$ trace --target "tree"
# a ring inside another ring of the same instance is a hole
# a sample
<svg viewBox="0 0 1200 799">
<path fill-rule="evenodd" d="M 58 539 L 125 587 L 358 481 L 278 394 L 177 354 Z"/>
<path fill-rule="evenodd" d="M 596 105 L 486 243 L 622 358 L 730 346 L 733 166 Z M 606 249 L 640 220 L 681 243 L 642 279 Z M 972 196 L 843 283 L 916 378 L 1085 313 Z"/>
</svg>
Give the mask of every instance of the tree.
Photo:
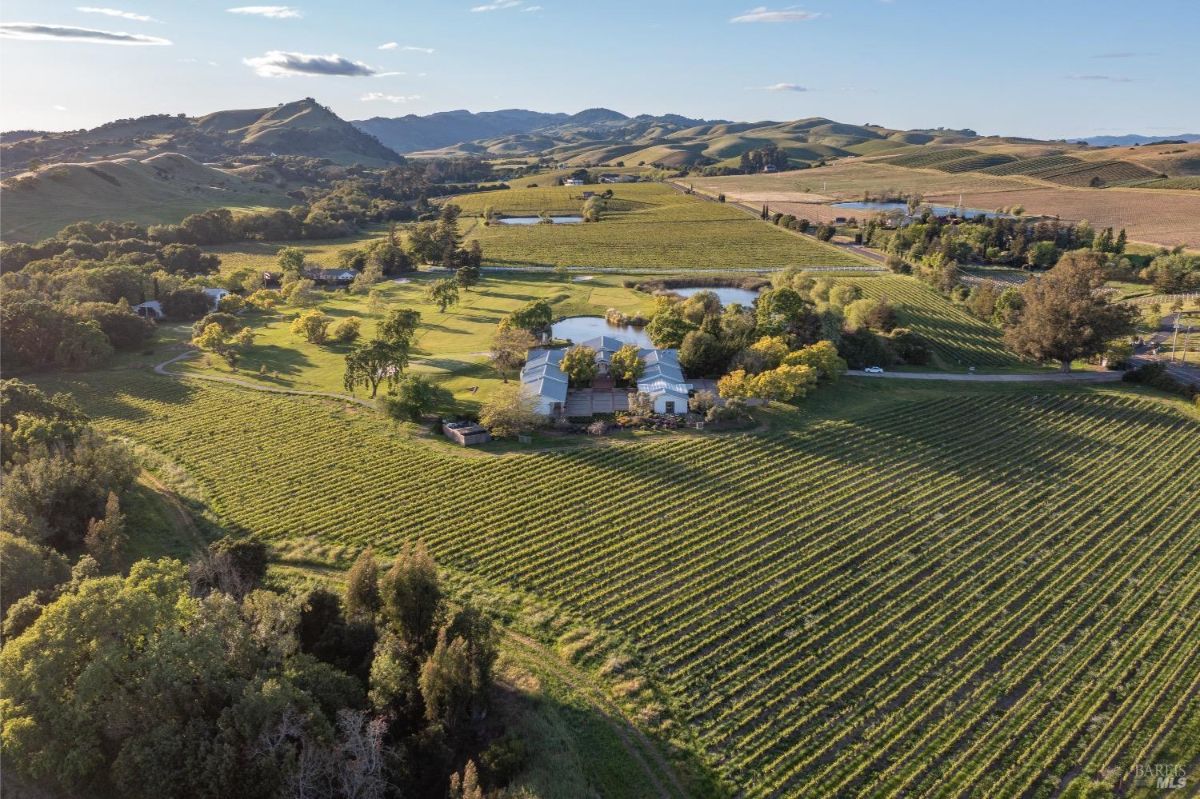
<svg viewBox="0 0 1200 799">
<path fill-rule="evenodd" d="M 402 377 L 386 400 L 386 405 L 389 415 L 396 419 L 406 419 L 417 423 L 421 422 L 426 414 L 440 407 L 447 407 L 453 404 L 453 396 L 446 390 L 434 384 L 424 377 L 410 374 Z"/>
<path fill-rule="evenodd" d="M 0 567 L 3 571 L 3 578 L 0 582 L 0 619 L 7 615 L 10 607 L 17 601 L 34 592 L 47 591 L 70 578 L 70 565 L 62 554 L 44 545 L 0 529 Z"/>
<path fill-rule="evenodd" d="M 386 318 L 378 323 L 377 330 L 377 337 L 387 342 L 409 346 L 420 321 L 420 312 L 404 308 L 391 311 Z"/>
<path fill-rule="evenodd" d="M 751 395 L 769 400 L 790 401 L 801 398 L 805 395 L 810 387 L 816 383 L 816 371 L 809 367 L 798 365 L 784 365 L 777 368 L 765 371 L 752 378 L 750 388 Z"/>
<path fill-rule="evenodd" d="M 324 344 L 328 337 L 328 328 L 334 320 L 317 309 L 313 309 L 305 312 L 296 317 L 291 324 L 291 333 L 300 336 L 310 343 L 317 344 Z"/>
<path fill-rule="evenodd" d="M 481 271 L 478 265 L 468 263 L 459 267 L 455 272 L 455 283 L 464 290 L 468 290 L 479 282 L 481 275 Z"/>
<path fill-rule="evenodd" d="M 521 386 L 509 384 L 500 386 L 485 402 L 480 412 L 480 424 L 489 429 L 494 436 L 502 438 L 526 433 L 537 427 L 541 420 L 537 410 L 537 401 L 534 396 L 524 391 Z"/>
<path fill-rule="evenodd" d="M 350 294 L 366 294 L 370 292 L 372 286 L 384 280 L 384 273 L 382 264 L 377 259 L 372 259 L 365 264 L 363 271 L 356 275 L 349 286 Z"/>
<path fill-rule="evenodd" d="M 346 592 L 346 606 L 348 614 L 352 617 L 371 617 L 381 608 L 382 604 L 378 582 L 378 567 L 372 550 L 369 546 L 359 554 L 347 575 Z"/>
<path fill-rule="evenodd" d="M 746 399 L 752 397 L 752 379 L 744 370 L 738 369 L 718 379 L 717 388 L 719 396 L 725 399 Z"/>
<path fill-rule="evenodd" d="M 571 383 L 577 386 L 589 385 L 597 373 L 596 351 L 589 347 L 580 345 L 572 347 L 565 352 L 559 365 Z"/>
<path fill-rule="evenodd" d="M 200 288 L 181 288 L 164 295 L 161 299 L 161 304 L 165 316 L 170 319 L 186 321 L 198 319 L 210 310 L 212 304 L 210 298 Z"/>
<path fill-rule="evenodd" d="M 1058 360 L 1062 372 L 1069 372 L 1071 361 L 1101 354 L 1112 339 L 1133 334 L 1137 311 L 1130 306 L 1110 303 L 1104 295 L 1096 292 L 1104 284 L 1099 255 L 1074 251 L 1064 255 L 1057 265 L 1043 275 L 1031 279 L 1019 289 L 1024 304 L 1015 322 L 1005 328 L 1005 341 L 1014 352 L 1039 362 Z"/>
<path fill-rule="evenodd" d="M 476 765 L 469 759 L 461 775 L 457 773 L 451 775 L 449 793 L 449 799 L 484 799 L 484 794 L 479 782 Z"/>
<path fill-rule="evenodd" d="M 829 341 L 820 341 L 815 344 L 801 348 L 786 355 L 783 360 L 783 365 L 796 366 L 808 366 L 814 370 L 820 380 L 835 380 L 847 370 L 847 363 L 840 357 L 835 345 Z"/>
<path fill-rule="evenodd" d="M 711 333 L 701 330 L 694 330 L 687 333 L 683 340 L 679 350 L 679 365 L 687 375 L 694 376 L 716 375 L 723 371 L 728 361 L 728 352 L 719 339 Z"/>
<path fill-rule="evenodd" d="M 684 318 L 678 303 L 672 301 L 668 298 L 663 297 L 658 299 L 656 309 L 649 323 L 646 327 L 646 331 L 655 345 L 661 348 L 676 348 L 680 347 L 686 335 L 696 328 Z"/>
<path fill-rule="evenodd" d="M 1038 241 L 1027 251 L 1027 262 L 1030 267 L 1041 269 L 1051 268 L 1059 258 L 1059 250 L 1052 241 Z"/>
<path fill-rule="evenodd" d="M 584 202 L 582 210 L 582 215 L 583 221 L 588 223 L 600 221 L 603 205 L 603 201 L 599 198 L 593 195 Z"/>
<path fill-rule="evenodd" d="M 635 344 L 624 344 L 612 355 L 610 363 L 610 370 L 613 376 L 620 382 L 626 385 L 631 385 L 635 384 L 644 371 L 645 365 L 640 355 L 640 350 Z"/>
<path fill-rule="evenodd" d="M 430 284 L 425 295 L 428 301 L 438 306 L 440 312 L 445 314 L 447 307 L 459 303 L 459 287 L 454 279 L 439 279 Z"/>
<path fill-rule="evenodd" d="M 250 347 L 253 343 L 254 334 L 250 327 L 244 327 L 237 331 L 231 332 L 219 322 L 214 321 L 206 325 L 202 331 L 192 339 L 192 344 L 202 350 L 211 352 L 225 359 L 230 366 L 235 366 L 242 352 Z"/>
<path fill-rule="evenodd" d="M 532 300 L 509 314 L 505 321 L 511 326 L 527 330 L 536 337 L 549 332 L 553 319 L 553 312 L 550 304 L 546 299 Z"/>
<path fill-rule="evenodd" d="M 854 301 L 845 310 L 845 318 L 847 326 L 853 330 L 868 328 L 886 332 L 891 330 L 897 325 L 897 317 L 894 307 L 882 300 L 867 298 Z"/>
<path fill-rule="evenodd" d="M 435 642 L 443 613 L 442 600 L 443 596 L 435 564 L 422 541 L 405 545 L 381 580 L 380 589 L 383 616 L 391 627 L 413 652 L 423 654 L 430 651 Z"/>
<path fill-rule="evenodd" d="M 281 293 L 286 302 L 296 307 L 304 307 L 313 304 L 320 300 L 320 295 L 313 280 L 306 278 L 301 278 L 285 284 Z"/>
<path fill-rule="evenodd" d="M 528 351 L 536 345 L 533 335 L 523 328 L 510 326 L 500 326 L 494 336 L 489 355 L 490 363 L 506 384 L 511 375 L 524 364 L 528 356 Z"/>
<path fill-rule="evenodd" d="M 279 252 L 277 256 L 277 266 L 284 275 L 290 275 L 299 276 L 303 270 L 305 265 L 305 254 L 302 249 L 295 247 L 284 247 Z"/>
<path fill-rule="evenodd" d="M 89 521 L 84 540 L 84 548 L 102 567 L 109 571 L 118 570 L 128 538 L 125 529 L 125 516 L 121 513 L 119 499 L 116 493 L 110 491 L 106 503 L 103 519 L 94 518 Z"/>
<path fill-rule="evenodd" d="M 763 369 L 776 369 L 781 363 L 791 350 L 786 339 L 780 336 L 764 336 L 751 345 L 749 350 L 760 355 L 762 359 Z"/>
<path fill-rule="evenodd" d="M 343 384 L 346 390 L 352 392 L 357 385 L 370 389 L 370 397 L 375 398 L 380 384 L 386 381 L 389 386 L 395 386 L 408 364 L 408 345 L 381 339 L 374 339 L 369 342 L 355 346 L 347 356 Z"/>
</svg>

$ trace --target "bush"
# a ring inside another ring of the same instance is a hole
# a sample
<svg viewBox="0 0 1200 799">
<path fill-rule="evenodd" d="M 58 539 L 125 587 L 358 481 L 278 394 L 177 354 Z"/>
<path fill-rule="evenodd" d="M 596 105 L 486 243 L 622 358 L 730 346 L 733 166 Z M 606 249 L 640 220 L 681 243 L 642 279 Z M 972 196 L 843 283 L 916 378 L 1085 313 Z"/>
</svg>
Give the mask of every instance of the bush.
<svg viewBox="0 0 1200 799">
<path fill-rule="evenodd" d="M 191 321 L 200 318 L 211 309 L 211 299 L 199 288 L 181 288 L 162 297 L 161 304 L 166 317 L 173 320 Z"/>
<path fill-rule="evenodd" d="M 1147 363 L 1125 373 L 1123 377 L 1123 381 L 1147 385 L 1166 392 L 1180 395 L 1190 399 L 1200 397 L 1200 388 L 1195 384 L 1184 382 L 1171 375 L 1164 364 L 1158 363 Z"/>
<path fill-rule="evenodd" d="M 361 320 L 356 317 L 348 317 L 337 322 L 330 326 L 327 333 L 330 342 L 342 344 L 350 343 L 358 339 L 360 332 Z"/>
</svg>

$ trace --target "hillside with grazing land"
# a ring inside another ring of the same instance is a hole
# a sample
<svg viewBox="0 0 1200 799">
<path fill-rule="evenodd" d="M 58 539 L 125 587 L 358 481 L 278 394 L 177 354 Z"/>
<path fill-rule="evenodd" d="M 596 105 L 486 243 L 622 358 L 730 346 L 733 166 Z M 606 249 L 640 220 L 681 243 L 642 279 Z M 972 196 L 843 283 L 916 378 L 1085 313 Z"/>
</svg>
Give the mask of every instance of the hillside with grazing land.
<svg viewBox="0 0 1200 799">
<path fill-rule="evenodd" d="M 169 153 L 140 160 L 129 158 L 82 164 L 69 163 L 52 165 L 5 180 L 0 191 L 0 212 L 5 240 L 33 241 L 51 235 L 70 223 L 82 220 L 98 221 L 109 219 L 149 224 L 180 221 L 184 216 L 216 207 L 242 208 L 285 207 L 295 202 L 272 184 L 249 181 L 231 172 L 200 164 L 184 155 Z"/>
<path fill-rule="evenodd" d="M 200 161 L 212 161 L 247 155 L 297 155 L 330 159 L 336 163 L 381 166 L 400 161 L 398 155 L 312 99 L 308 98 L 270 108 L 222 111 L 198 117 L 163 114 L 112 122 L 89 130 L 47 133 L 5 141 L 0 147 L 5 177 L 28 169 L 31 164 L 96 161 L 123 158 L 142 159 L 164 153 L 181 153 Z"/>
</svg>

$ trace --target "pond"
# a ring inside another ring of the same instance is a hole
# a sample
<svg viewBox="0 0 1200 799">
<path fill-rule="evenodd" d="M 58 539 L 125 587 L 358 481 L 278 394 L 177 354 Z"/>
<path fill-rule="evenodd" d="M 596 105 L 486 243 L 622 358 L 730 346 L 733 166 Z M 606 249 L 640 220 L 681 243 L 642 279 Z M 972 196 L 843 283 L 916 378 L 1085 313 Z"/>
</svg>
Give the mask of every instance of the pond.
<svg viewBox="0 0 1200 799">
<path fill-rule="evenodd" d="M 603 317 L 587 316 L 578 316 L 563 319 L 552 324 L 552 334 L 555 339 L 565 339 L 577 343 L 601 336 L 609 336 L 626 343 L 634 344 L 644 348 L 653 348 L 654 344 L 643 328 L 611 325 Z"/>
<path fill-rule="evenodd" d="M 903 202 L 877 202 L 847 201 L 834 203 L 832 207 L 856 210 L 865 210 L 882 212 L 907 210 L 907 204 Z M 996 212 L 969 208 L 958 208 L 953 206 L 935 205 L 929 205 L 935 215 L 942 216 L 961 213 L 966 218 L 982 216 L 988 218 L 1010 218 L 1010 215 Z"/>
<path fill-rule="evenodd" d="M 525 217 L 507 217 L 495 219 L 493 222 L 508 225 L 534 225 L 542 222 L 542 218 L 538 216 L 527 216 Z M 556 224 L 577 224 L 583 222 L 583 216 L 554 216 L 548 217 Z"/>
<path fill-rule="evenodd" d="M 674 288 L 668 290 L 685 298 L 706 290 L 715 293 L 723 306 L 727 306 L 736 303 L 750 308 L 759 296 L 759 291 L 739 288 L 702 286 L 698 287 Z"/>
</svg>

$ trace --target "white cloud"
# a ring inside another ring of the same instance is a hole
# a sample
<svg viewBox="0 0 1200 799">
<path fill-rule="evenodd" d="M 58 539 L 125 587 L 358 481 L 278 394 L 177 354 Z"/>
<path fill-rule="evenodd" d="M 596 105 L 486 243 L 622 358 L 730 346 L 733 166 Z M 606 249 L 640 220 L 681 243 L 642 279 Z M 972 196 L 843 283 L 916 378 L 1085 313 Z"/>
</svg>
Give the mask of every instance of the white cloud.
<svg viewBox="0 0 1200 799">
<path fill-rule="evenodd" d="M 243 59 L 243 63 L 253 68 L 258 75 L 264 77 L 285 77 L 305 75 L 349 77 L 367 77 L 388 75 L 397 73 L 382 73 L 364 63 L 344 58 L 336 54 L 326 55 L 318 55 L 281 51 L 270 51 L 261 56 Z"/>
<path fill-rule="evenodd" d="M 421 99 L 421 95 L 391 95 L 380 92 L 369 92 L 361 96 L 360 100 L 364 102 L 384 101 L 397 104 L 404 103 Z"/>
<path fill-rule="evenodd" d="M 772 23 L 806 21 L 818 18 L 824 15 L 818 12 L 810 12 L 794 7 L 777 10 L 771 10 L 764 6 L 760 6 L 730 19 L 730 23 Z"/>
<path fill-rule="evenodd" d="M 1132 82 L 1132 78 L 1117 76 L 1113 76 L 1098 74 L 1074 74 L 1066 76 L 1069 80 L 1101 82 L 1108 82 L 1125 83 Z"/>
<path fill-rule="evenodd" d="M 540 11 L 544 8 L 539 5 L 531 5 L 533 6 L 528 6 L 521 10 L 525 12 L 535 12 Z"/>
<path fill-rule="evenodd" d="M 59 104 L 52 105 L 52 109 L 58 111 L 63 112 L 68 110 L 68 108 L 64 106 Z"/>
<path fill-rule="evenodd" d="M 104 15 L 133 21 L 144 22 L 156 22 L 159 21 L 149 16 L 116 9 L 99 7 L 81 6 L 83 7 L 75 7 L 77 11 L 84 13 Z"/>
<path fill-rule="evenodd" d="M 173 44 L 169 40 L 159 37 L 108 31 L 86 28 L 48 24 L 15 22 L 0 23 L 0 38 L 39 41 L 63 41 L 132 46 L 160 46 Z"/>
<path fill-rule="evenodd" d="M 765 91 L 780 92 L 808 92 L 807 88 L 801 85 L 793 83 L 782 82 L 762 87 Z"/>
<path fill-rule="evenodd" d="M 383 50 L 398 50 L 413 52 L 418 52 L 426 54 L 433 54 L 435 49 L 431 48 L 407 45 L 403 46 L 393 41 L 381 45 L 376 49 Z"/>
<path fill-rule="evenodd" d="M 472 7 L 471 11 L 476 13 L 485 12 L 515 8 L 524 5 L 524 0 L 493 0 L 485 4 Z"/>
<path fill-rule="evenodd" d="M 228 13 L 259 16 L 276 19 L 300 18 L 304 15 L 299 9 L 288 6 L 245 6 L 226 9 Z"/>
</svg>

